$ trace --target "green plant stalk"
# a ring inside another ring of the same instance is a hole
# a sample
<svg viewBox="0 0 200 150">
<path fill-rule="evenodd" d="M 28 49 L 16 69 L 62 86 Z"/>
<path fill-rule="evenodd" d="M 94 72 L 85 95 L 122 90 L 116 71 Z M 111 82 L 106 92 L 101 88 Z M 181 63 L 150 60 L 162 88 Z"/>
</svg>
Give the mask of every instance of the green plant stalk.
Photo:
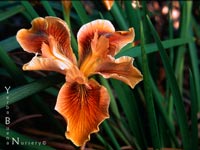
<svg viewBox="0 0 200 150">
<path fill-rule="evenodd" d="M 198 110 L 197 95 L 195 87 L 194 77 L 191 71 L 192 70 L 189 70 L 190 78 L 190 89 L 191 105 L 191 123 L 192 121 L 191 130 L 191 145 L 192 145 L 191 149 L 193 150 L 197 150 L 198 148 L 198 121 L 197 116 Z"/>
<path fill-rule="evenodd" d="M 169 22 L 169 38 L 172 39 L 174 38 L 173 31 L 173 26 L 172 15 L 172 11 L 171 6 L 170 4 L 169 16 L 168 14 Z M 170 62 L 173 67 L 174 57 L 174 48 L 172 47 L 170 47 Z"/>
<path fill-rule="evenodd" d="M 124 143 L 126 143 L 126 145 L 132 145 L 130 143 L 124 135 L 122 131 L 117 127 L 113 125 L 112 127 L 116 134 L 121 138 Z M 138 147 L 140 146 L 135 146 Z M 138 150 L 139 150 L 139 149 L 138 148 Z"/>
<path fill-rule="evenodd" d="M 110 11 L 111 11 L 111 13 L 113 16 L 118 25 L 121 30 L 127 30 L 128 28 L 128 26 L 125 19 L 124 18 L 122 14 L 121 9 L 119 9 L 119 7 L 115 1 L 114 3 Z"/>
<path fill-rule="evenodd" d="M 113 113 L 117 119 L 120 119 L 120 114 L 118 109 L 117 104 L 112 92 L 110 85 L 109 85 L 107 80 L 102 77 L 100 77 L 100 80 L 103 86 L 104 85 L 105 86 L 109 94 L 110 98 L 110 107 Z"/>
<path fill-rule="evenodd" d="M 119 101 L 124 113 L 125 113 L 127 119 L 128 125 L 130 129 L 136 138 L 134 141 L 135 146 L 139 146 L 137 145 L 141 146 L 136 148 L 138 149 L 146 149 L 147 147 L 147 143 L 145 139 L 144 132 L 142 128 L 143 126 L 141 122 L 139 112 L 137 106 L 136 100 L 135 97 L 129 87 L 128 87 L 122 83 L 120 85 L 120 82 L 116 80 L 111 79 L 111 82 L 112 86 L 117 93 L 117 94 Z M 121 130 L 122 128 L 124 127 L 120 126 Z M 120 123 L 119 125 L 121 125 Z"/>
<path fill-rule="evenodd" d="M 158 119 L 157 118 L 158 122 L 158 128 L 160 136 L 160 143 L 161 147 L 164 147 L 166 142 L 167 142 L 171 139 L 165 137 L 167 136 L 165 135 L 168 135 L 166 132 L 165 126 L 166 127 L 163 121 L 160 116 L 157 117 Z"/>
<path fill-rule="evenodd" d="M 167 5 L 169 5 L 169 8 L 168 18 L 169 22 L 169 39 L 173 39 L 173 28 L 172 13 L 172 8 L 171 3 Z M 171 65 L 173 66 L 174 58 L 174 49 L 172 46 L 170 49 L 169 57 Z M 166 88 L 166 98 L 167 100 L 170 99 L 171 94 L 170 93 L 170 88 L 168 83 L 167 81 Z M 168 105 L 168 107 L 173 107 L 173 105 Z M 173 104 L 172 102 L 171 104 Z"/>
<path fill-rule="evenodd" d="M 191 18 L 192 2 L 193 1 L 187 1 L 183 3 L 181 4 L 183 4 L 181 20 L 181 28 L 180 37 L 183 38 L 187 37 L 188 30 L 190 25 Z M 181 92 L 182 94 L 183 78 L 183 73 L 184 59 L 185 57 L 184 56 L 186 49 L 186 47 L 184 46 L 180 46 L 182 47 L 179 47 L 176 59 L 175 74 L 178 80 L 178 84 Z"/>
<path fill-rule="evenodd" d="M 30 23 L 32 20 L 32 18 L 27 11 L 23 11 L 22 14 Z"/>
<path fill-rule="evenodd" d="M 194 33 L 196 33 L 197 37 L 200 38 L 200 26 L 197 22 L 194 16 L 192 14 L 191 16 L 191 20 L 193 27 Z"/>
<path fill-rule="evenodd" d="M 198 109 L 199 113 L 200 111 L 200 91 L 199 93 L 200 89 L 200 73 L 199 73 L 200 71 L 198 65 L 198 58 L 197 49 L 194 42 L 191 42 L 187 45 L 189 45 L 189 53 L 190 57 L 191 67 L 194 77 L 194 81 L 195 81 L 194 83 L 196 92 L 196 96 L 198 101 L 197 100 Z M 190 25 L 189 34 L 192 38 L 193 37 L 192 24 Z"/>
<path fill-rule="evenodd" d="M 43 0 L 41 1 L 40 1 L 45 9 L 47 11 L 48 15 L 56 17 L 56 15 L 53 9 L 47 0 Z"/>
<path fill-rule="evenodd" d="M 71 43 L 74 54 L 75 52 L 76 57 L 78 57 L 78 45 L 75 37 L 73 32 L 72 31 L 70 19 L 70 12 L 68 15 L 65 11 L 64 7 L 63 5 L 62 10 L 64 18 L 64 19 L 67 23 L 70 29 L 71 37 Z"/>
<path fill-rule="evenodd" d="M 18 4 L 18 2 L 16 1 L 1 1 L 0 6 L 0 8 L 4 8 L 10 5 L 13 5 L 11 6 Z"/>
<path fill-rule="evenodd" d="M 0 21 L 2 21 L 9 18 L 10 17 L 11 17 L 23 11 L 24 9 L 24 7 L 20 5 L 19 5 L 12 7 L 8 10 L 4 11 L 6 12 L 1 12 L 0 15 Z"/>
<path fill-rule="evenodd" d="M 116 139 L 116 138 L 113 133 L 111 127 L 110 129 L 110 124 L 109 126 L 106 120 L 102 123 L 102 125 L 104 129 L 107 133 L 111 140 L 116 150 L 120 150 L 121 149 L 119 144 Z"/>
<path fill-rule="evenodd" d="M 55 97 L 57 97 L 59 90 L 53 87 L 48 87 L 50 88 L 45 89 L 45 92 Z M 28 76 L 25 76 L 25 77 L 28 82 L 28 83 L 33 82 L 34 82 L 35 79 Z"/>
<path fill-rule="evenodd" d="M 175 129 L 173 125 L 173 121 L 168 118 L 167 111 L 166 112 L 164 106 L 163 108 L 164 99 L 160 92 L 159 91 L 151 75 L 152 74 L 149 74 L 150 82 L 151 84 L 149 85 L 152 89 L 153 94 L 155 98 L 154 101 L 155 104 L 157 109 L 160 114 L 166 125 L 169 129 L 169 132 L 175 145 L 177 146 L 175 147 L 179 147 L 179 144 L 176 138 L 175 131 Z M 139 62 L 140 67 L 141 66 L 141 62 Z M 141 94 L 143 94 L 142 92 Z"/>
<path fill-rule="evenodd" d="M 50 120 L 51 124 L 58 128 L 59 132 L 62 133 L 64 132 L 64 128 L 57 122 L 53 116 L 53 114 L 50 110 L 44 103 L 41 98 L 37 95 L 33 95 L 40 91 L 44 89 L 60 82 L 61 82 L 62 78 L 60 76 L 56 75 L 52 76 L 50 76 L 36 81 L 19 87 L 14 89 L 11 89 L 8 96 L 6 92 L 0 94 L 0 100 L 1 98 L 0 104 L 0 108 L 2 108 L 8 105 L 7 103 L 9 102 L 9 105 L 21 100 L 22 100 L 27 97 L 32 95 L 32 102 L 39 110 L 43 110 L 41 112 L 45 115 L 47 115 L 49 120 Z M 25 79 L 24 81 L 26 81 Z"/>
<path fill-rule="evenodd" d="M 151 42 L 152 40 L 151 36 L 149 30 L 150 32 L 150 29 L 148 25 L 147 20 L 145 16 L 149 14 L 148 6 L 147 5 L 147 1 L 141 1 L 142 9 L 140 8 L 141 11 L 140 12 L 138 8 L 138 10 L 140 13 L 142 18 L 141 18 L 143 21 L 143 27 L 145 38 L 145 43 L 147 44 Z M 147 55 L 147 49 L 145 49 L 146 53 Z M 138 2 L 137 5 L 139 4 L 139 1 L 136 2 Z M 148 55 L 147 56 L 148 58 Z"/>
<path fill-rule="evenodd" d="M 81 24 L 85 24 L 89 22 L 90 20 L 84 8 L 82 3 L 80 2 L 82 1 L 72 1 L 72 4 L 78 15 L 81 21 Z"/>
<path fill-rule="evenodd" d="M 174 106 L 173 100 L 170 89 L 170 85 L 168 81 L 168 80 L 167 78 L 166 87 L 166 100 L 169 100 L 167 101 L 168 107 L 167 105 L 168 109 L 168 117 L 171 123 L 172 121 L 173 123 L 173 104 Z M 173 29 L 172 14 L 172 8 L 171 8 L 172 6 L 171 5 L 173 4 L 169 3 L 170 6 L 168 7 L 170 8 L 168 17 L 169 19 L 169 38 L 172 39 L 173 39 L 174 35 L 173 37 Z M 171 66 L 173 66 L 174 60 L 174 49 L 172 46 L 170 49 L 169 59 L 170 59 Z"/>
<path fill-rule="evenodd" d="M 36 12 L 30 3 L 30 2 L 22 0 L 21 2 L 23 6 L 24 6 L 27 11 L 28 13 L 29 11 L 30 16 L 31 14 L 32 19 L 39 17 L 38 13 Z"/>
<path fill-rule="evenodd" d="M 173 122 L 174 114 L 173 116 L 174 111 L 173 106 L 174 106 L 174 102 L 172 101 L 174 101 L 172 95 L 170 94 L 168 98 L 168 106 L 167 110 L 168 118 L 171 123 Z M 170 89 L 170 86 L 169 87 Z M 172 128 L 175 129 L 173 131 L 176 129 Z"/>
<path fill-rule="evenodd" d="M 97 133 L 96 135 L 99 141 L 105 146 L 106 150 L 113 150 L 113 149 L 106 141 L 105 139 L 104 141 L 104 139 L 101 135 Z"/>
<path fill-rule="evenodd" d="M 137 12 L 138 6 L 137 8 L 133 8 L 131 3 L 133 2 L 130 1 L 124 1 L 126 14 L 127 14 L 128 20 L 130 22 L 130 26 L 134 27 L 135 33 L 135 37 L 134 41 L 136 41 L 140 39 L 140 34 L 139 23 L 139 19 L 136 12 Z"/>
<path fill-rule="evenodd" d="M 140 30 L 141 36 L 140 34 L 141 40 L 141 44 L 142 60 L 143 64 L 142 65 L 143 72 L 144 88 L 146 104 L 148 119 L 150 127 L 150 129 L 151 137 L 154 149 L 160 149 L 161 147 L 160 136 L 158 130 L 157 120 L 155 112 L 155 109 L 153 100 L 152 91 L 151 87 L 149 86 L 150 84 L 149 74 L 150 74 L 149 70 L 147 57 L 146 55 L 144 46 L 145 44 L 144 34 L 142 21 L 140 21 Z"/>
<path fill-rule="evenodd" d="M 9 77 L 11 78 L 10 74 L 2 67 L 0 67 L 0 74 L 4 76 Z"/>
<path fill-rule="evenodd" d="M 16 82 L 16 83 L 20 85 L 24 83 L 25 78 L 23 78 L 23 73 L 20 71 L 19 70 L 15 64 L 5 51 L 0 46 L 0 61 L 1 59 L 0 63 L 5 69 L 6 67 L 6 69 L 12 77 L 12 78 L 17 80 L 15 80 Z"/>
<path fill-rule="evenodd" d="M 177 113 L 178 124 L 179 124 L 181 134 L 183 142 L 183 146 L 185 150 L 191 150 L 190 146 L 190 142 L 188 139 L 189 135 L 189 131 L 187 123 L 186 113 L 184 107 L 184 106 L 180 92 L 178 86 L 175 76 L 173 72 L 173 70 L 169 62 L 170 62 L 166 52 L 155 29 L 149 17 L 147 16 L 148 23 L 151 29 L 152 34 L 159 48 L 160 55 L 166 72 L 167 77 L 169 80 L 170 85 L 173 97 L 175 100 L 174 102 Z"/>
<path fill-rule="evenodd" d="M 126 47 L 119 52 L 116 56 L 116 58 L 123 56 L 126 56 L 137 57 L 141 56 L 141 46 L 139 46 L 133 47 L 132 45 L 128 45 L 128 47 Z M 194 41 L 194 38 L 179 38 L 170 40 L 163 41 L 161 42 L 164 48 L 167 49 L 169 48 L 178 46 L 189 43 L 190 42 Z M 158 47 L 156 43 L 152 43 L 150 44 L 146 44 L 144 47 L 146 51 L 146 54 L 148 54 L 158 51 L 159 48 Z"/>
<path fill-rule="evenodd" d="M 59 75 L 53 75 L 55 76 L 50 76 L 40 79 L 28 84 L 21 86 L 17 88 L 11 89 L 9 92 L 9 97 L 8 96 L 6 92 L 6 91 L 0 95 L 0 100 L 1 98 L 0 104 L 0 108 L 6 107 L 8 99 L 9 98 L 9 104 L 12 104 L 20 100 L 22 100 L 27 97 L 37 93 L 42 90 L 47 88 L 55 84 L 56 84 L 60 83 L 63 79 L 64 78 Z"/>
<path fill-rule="evenodd" d="M 78 59 L 78 45 L 75 37 L 73 32 L 71 30 L 71 42 L 73 50 L 73 51 L 75 54 Z"/>
<path fill-rule="evenodd" d="M 118 131 L 119 129 L 121 131 L 128 142 L 129 143 L 131 143 L 127 145 L 133 145 L 139 150 L 141 150 L 138 140 L 137 138 L 136 140 L 136 137 L 130 133 L 130 131 L 128 127 L 128 123 L 127 125 L 125 118 L 122 118 L 121 116 L 121 120 L 117 120 L 118 127 Z"/>
<path fill-rule="evenodd" d="M 162 118 L 169 130 L 170 137 L 172 137 L 172 139 L 176 147 L 180 146 L 179 145 L 178 142 L 176 138 L 175 131 L 173 124 L 173 123 L 169 118 L 166 111 L 165 110 L 162 103 L 163 102 L 163 98 L 161 94 L 159 93 L 157 88 L 154 82 L 153 81 L 152 77 L 150 76 L 151 87 L 153 92 L 153 94 L 155 98 L 154 100 L 156 107 L 158 110 Z"/>
<path fill-rule="evenodd" d="M 8 37 L 8 38 L 1 41 L 0 40 L 0 45 L 2 50 L 0 51 L 4 50 L 5 51 L 6 49 L 6 52 L 9 52 L 16 49 L 20 47 L 20 46 L 16 40 L 16 36 L 10 36 L 12 37 Z M 10 44 L 11 43 L 13 44 Z"/>
</svg>

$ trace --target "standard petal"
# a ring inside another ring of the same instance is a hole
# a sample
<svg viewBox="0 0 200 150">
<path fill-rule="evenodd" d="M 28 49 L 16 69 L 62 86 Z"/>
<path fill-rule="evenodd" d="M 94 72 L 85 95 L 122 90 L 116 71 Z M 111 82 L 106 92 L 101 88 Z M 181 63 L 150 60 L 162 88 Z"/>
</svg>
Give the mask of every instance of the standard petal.
<svg viewBox="0 0 200 150">
<path fill-rule="evenodd" d="M 86 58 L 90 55 L 92 51 L 91 44 L 92 40 L 95 38 L 96 34 L 98 39 L 99 38 L 102 36 L 107 37 L 105 38 L 109 39 L 109 48 L 105 50 L 107 50 L 107 54 L 113 56 L 117 54 L 120 50 L 122 48 L 129 43 L 132 42 L 135 36 L 134 29 L 132 28 L 129 29 L 129 31 L 115 31 L 115 29 L 110 21 L 106 20 L 99 19 L 94 21 L 93 21 L 82 26 L 79 31 L 77 36 L 79 49 L 79 65 L 81 65 Z M 98 49 L 95 51 L 99 51 Z"/>
<path fill-rule="evenodd" d="M 129 43 L 131 43 L 134 39 L 135 35 L 134 28 L 129 28 L 129 31 L 117 31 L 113 33 L 109 33 L 105 35 L 109 40 L 109 54 L 113 56 L 117 54 L 121 49 Z"/>
<path fill-rule="evenodd" d="M 93 39 L 96 32 L 98 36 L 108 33 L 112 33 L 116 30 L 115 29 L 111 22 L 107 20 L 98 19 L 98 20 L 93 21 L 82 26 L 78 32 L 77 37 L 78 43 L 79 49 L 78 47 L 79 55 L 79 63 L 81 64 L 84 60 L 91 52 L 91 42 Z"/>
<path fill-rule="evenodd" d="M 62 20 L 58 18 L 54 17 L 47 17 L 43 18 L 39 17 L 32 21 L 32 28 L 28 29 L 22 29 L 18 31 L 17 36 L 16 35 L 17 40 L 24 50 L 31 53 L 41 53 L 42 55 L 41 49 L 42 43 L 45 43 L 50 46 L 50 42 L 52 41 L 48 40 L 53 38 L 60 53 L 65 56 L 69 59 L 75 64 L 76 60 L 71 47 L 70 42 L 70 32 L 68 27 L 66 23 Z"/>
<path fill-rule="evenodd" d="M 26 29 L 22 29 L 17 32 L 16 38 L 19 43 L 24 50 L 31 53 L 40 53 L 41 48 L 41 44 L 44 42 L 47 42 L 47 37 L 48 35 L 44 32 L 46 27 L 46 25 L 44 19 L 39 17 L 39 18 L 34 19 L 31 23 L 32 24 L 32 28 L 28 30 Z"/>
<path fill-rule="evenodd" d="M 63 116 L 67 123 L 66 137 L 72 141 L 75 145 L 80 146 L 82 145 L 90 139 L 90 134 L 93 133 L 98 132 L 100 123 L 109 117 L 108 111 L 109 103 L 109 96 L 107 91 L 104 87 L 99 85 L 96 81 L 91 79 L 88 83 L 89 87 L 83 84 L 78 84 L 77 82 L 69 83 L 65 83 L 62 87 L 58 95 L 57 103 L 56 104 L 55 109 Z"/>
<path fill-rule="evenodd" d="M 87 77 L 92 73 L 93 73 L 97 66 L 104 61 L 106 60 L 104 59 L 108 57 L 107 51 L 109 46 L 109 40 L 104 36 L 100 36 L 99 39 L 97 33 L 95 33 L 94 38 L 91 42 L 91 47 L 92 51 L 86 58 L 83 62 L 80 67 L 80 71 Z"/>
<path fill-rule="evenodd" d="M 105 78 L 114 78 L 122 81 L 127 84 L 132 88 L 134 88 L 137 83 L 141 81 L 143 77 L 139 70 L 133 66 L 133 58 L 127 56 L 123 56 L 115 60 L 116 59 L 106 59 L 108 60 L 104 62 L 99 65 L 94 72 L 94 74 L 96 73 L 101 75 Z"/>
</svg>

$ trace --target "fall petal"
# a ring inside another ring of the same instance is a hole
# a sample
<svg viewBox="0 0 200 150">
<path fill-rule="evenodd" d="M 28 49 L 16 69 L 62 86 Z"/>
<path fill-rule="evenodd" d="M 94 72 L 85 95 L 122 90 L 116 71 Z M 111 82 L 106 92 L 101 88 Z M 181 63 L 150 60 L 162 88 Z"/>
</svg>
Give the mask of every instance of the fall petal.
<svg viewBox="0 0 200 150">
<path fill-rule="evenodd" d="M 91 79 L 88 83 L 90 87 L 88 87 L 83 84 L 78 84 L 77 82 L 69 83 L 65 83 L 62 87 L 59 93 L 55 109 L 63 116 L 67 123 L 67 129 L 65 134 L 67 138 L 71 140 L 75 145 L 80 146 L 82 145 L 90 139 L 90 134 L 99 131 L 99 127 L 98 127 L 102 121 L 109 117 L 108 111 L 109 103 L 109 96 L 107 91 L 104 87 L 99 85 L 96 81 Z"/>
<path fill-rule="evenodd" d="M 17 40 L 24 50 L 31 53 L 42 53 L 41 50 L 42 43 L 45 43 L 50 46 L 50 44 L 49 37 L 53 38 L 56 44 L 56 46 L 62 55 L 66 56 L 69 59 L 74 63 L 76 62 L 75 57 L 72 51 L 70 43 L 70 32 L 68 27 L 66 23 L 62 20 L 58 18 L 54 17 L 47 17 L 43 18 L 39 17 L 35 19 L 34 19 L 31 24 L 32 24 L 32 28 L 28 29 L 22 29 L 18 31 L 17 36 L 16 35 Z"/>
<path fill-rule="evenodd" d="M 127 56 L 123 56 L 115 60 L 113 59 L 106 59 L 108 60 L 104 62 L 99 65 L 94 72 L 101 75 L 105 78 L 114 78 L 122 81 L 127 84 L 133 88 L 134 88 L 135 85 L 142 80 L 142 75 L 138 69 L 133 66 L 133 58 Z"/>
</svg>

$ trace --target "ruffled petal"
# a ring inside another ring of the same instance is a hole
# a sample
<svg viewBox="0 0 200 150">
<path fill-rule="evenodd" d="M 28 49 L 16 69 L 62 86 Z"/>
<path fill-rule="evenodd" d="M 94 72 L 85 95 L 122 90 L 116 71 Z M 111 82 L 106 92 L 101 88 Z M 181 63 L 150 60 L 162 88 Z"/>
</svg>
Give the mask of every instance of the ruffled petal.
<svg viewBox="0 0 200 150">
<path fill-rule="evenodd" d="M 113 56 L 117 54 L 121 49 L 129 43 L 133 41 L 135 36 L 135 33 L 133 28 L 129 28 L 129 31 L 117 31 L 113 33 L 110 33 L 106 34 L 106 37 L 109 38 L 109 52 L 110 52 L 109 54 Z"/>
<path fill-rule="evenodd" d="M 91 42 L 91 47 L 92 51 L 86 58 L 83 62 L 80 67 L 80 71 L 87 77 L 91 75 L 89 74 L 92 74 L 98 65 L 105 61 L 106 58 L 108 57 L 107 52 L 109 45 L 109 40 L 104 36 L 100 36 L 99 39 L 97 33 L 95 33 L 94 38 Z"/>
<path fill-rule="evenodd" d="M 99 38 L 96 31 L 94 37 L 91 42 L 91 52 L 86 58 L 83 62 L 80 67 L 80 71 L 87 77 L 97 73 L 102 75 L 107 78 L 112 77 L 123 81 L 132 87 L 138 82 L 136 82 L 137 78 L 139 78 L 137 69 L 133 67 L 133 59 L 130 57 L 123 57 L 119 59 L 115 60 L 113 56 L 107 53 L 109 48 L 109 40 L 113 38 L 112 37 L 109 39 L 103 35 L 102 34 Z M 125 74 L 127 73 L 126 71 L 127 67 L 129 68 L 132 73 L 133 74 Z M 118 32 L 113 33 L 118 35 Z M 119 72 L 119 75 L 116 73 Z"/>
<path fill-rule="evenodd" d="M 129 31 L 115 31 L 115 29 L 110 21 L 106 20 L 99 19 L 94 21 L 93 21 L 82 26 L 79 31 L 77 36 L 79 49 L 79 65 L 81 65 L 86 58 L 91 54 L 92 50 L 91 46 L 91 42 L 95 37 L 95 35 L 96 33 L 98 38 L 102 36 L 103 36 L 109 39 L 109 47 L 107 50 L 107 54 L 113 56 L 117 54 L 120 50 L 122 48 L 127 44 L 133 41 L 133 40 L 135 36 L 134 29 L 132 28 L 129 29 Z"/>
<path fill-rule="evenodd" d="M 107 91 L 104 87 L 99 85 L 95 80 L 92 79 L 88 81 L 88 83 L 89 87 L 84 84 L 79 84 L 76 82 L 68 82 L 63 85 L 58 95 L 57 103 L 56 104 L 55 109 L 63 116 L 67 123 L 66 138 L 70 139 L 76 146 L 80 146 L 82 145 L 90 139 L 90 134 L 93 133 L 98 132 L 100 123 L 109 117 L 108 111 L 109 103 L 109 96 Z"/>
<path fill-rule="evenodd" d="M 123 56 L 115 60 L 116 59 L 106 59 L 108 60 L 102 63 L 97 66 L 95 71 L 94 72 L 94 73 L 102 75 L 105 78 L 114 78 L 122 81 L 127 84 L 132 88 L 134 88 L 136 84 L 140 82 L 141 81 L 143 77 L 139 70 L 133 66 L 133 58 L 127 56 Z"/>
<path fill-rule="evenodd" d="M 55 71 L 65 75 L 66 73 L 65 67 L 66 69 L 66 63 L 65 65 L 62 61 L 56 60 L 51 59 L 53 58 L 44 58 L 36 56 L 34 57 L 33 57 L 31 61 L 23 65 L 23 70 L 38 70 L 51 71 Z"/>
<path fill-rule="evenodd" d="M 57 55 L 55 57 L 51 52 L 50 48 L 47 44 L 43 43 L 41 47 L 41 50 L 43 54 L 42 56 L 38 56 L 37 52 L 36 54 L 32 59 L 31 61 L 23 65 L 23 70 L 40 70 L 51 71 L 55 71 L 61 73 L 65 75 L 67 69 L 71 69 L 74 65 L 68 58 L 64 57 L 64 55 L 59 55 L 59 53 L 55 54 Z"/>
<path fill-rule="evenodd" d="M 70 60 L 72 61 L 70 62 L 76 63 L 76 60 L 70 44 L 70 32 L 68 27 L 66 23 L 62 20 L 58 18 L 54 17 L 47 17 L 43 18 L 39 17 L 32 21 L 32 28 L 28 29 L 22 29 L 18 31 L 17 36 L 16 35 L 17 40 L 24 50 L 31 53 L 39 53 L 42 55 L 41 47 L 43 43 L 47 44 L 50 47 L 56 47 L 59 52 Z M 52 39 L 55 41 L 54 45 L 50 46 Z M 51 48 L 51 50 L 53 55 L 55 55 Z"/>
<path fill-rule="evenodd" d="M 78 46 L 79 59 L 79 63 L 80 65 L 89 54 L 90 56 L 91 50 L 91 42 L 94 37 L 95 32 L 96 33 L 99 35 L 97 36 L 108 33 L 113 33 L 115 30 L 114 26 L 112 25 L 110 21 L 99 19 L 94 21 L 93 21 L 82 26 L 78 32 L 77 36 L 78 44 L 79 48 Z"/>
</svg>

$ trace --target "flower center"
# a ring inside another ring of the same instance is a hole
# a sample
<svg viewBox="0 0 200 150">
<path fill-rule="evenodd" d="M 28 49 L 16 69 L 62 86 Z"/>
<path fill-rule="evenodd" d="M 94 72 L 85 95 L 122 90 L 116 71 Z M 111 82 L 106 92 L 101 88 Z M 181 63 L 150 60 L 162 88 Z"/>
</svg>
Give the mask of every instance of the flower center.
<svg viewBox="0 0 200 150">
<path fill-rule="evenodd" d="M 91 74 L 95 72 L 95 69 L 100 61 L 100 59 L 96 57 L 95 57 L 92 55 L 91 55 L 87 57 L 80 67 L 80 71 L 84 74 L 85 77 L 89 77 Z"/>
</svg>

